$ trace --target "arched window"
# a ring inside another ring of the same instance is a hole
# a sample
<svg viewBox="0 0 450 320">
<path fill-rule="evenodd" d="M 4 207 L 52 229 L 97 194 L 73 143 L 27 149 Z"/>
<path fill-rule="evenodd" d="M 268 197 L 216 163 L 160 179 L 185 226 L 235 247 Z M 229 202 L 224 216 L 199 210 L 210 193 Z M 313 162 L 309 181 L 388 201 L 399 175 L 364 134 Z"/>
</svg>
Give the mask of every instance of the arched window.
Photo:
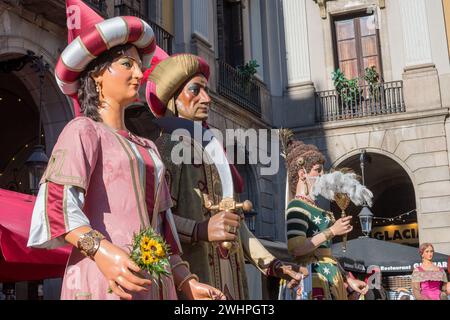
<svg viewBox="0 0 450 320">
<path fill-rule="evenodd" d="M 253 205 L 253 210 L 256 215 L 256 219 L 254 227 L 252 226 L 248 226 L 251 231 L 257 236 L 260 232 L 259 228 L 258 228 L 260 216 L 259 207 L 259 196 L 258 192 L 257 181 L 254 173 L 252 170 L 251 165 L 247 164 L 243 164 L 239 165 L 235 165 L 244 182 L 244 191 L 239 195 L 240 201 L 250 200 Z"/>
</svg>

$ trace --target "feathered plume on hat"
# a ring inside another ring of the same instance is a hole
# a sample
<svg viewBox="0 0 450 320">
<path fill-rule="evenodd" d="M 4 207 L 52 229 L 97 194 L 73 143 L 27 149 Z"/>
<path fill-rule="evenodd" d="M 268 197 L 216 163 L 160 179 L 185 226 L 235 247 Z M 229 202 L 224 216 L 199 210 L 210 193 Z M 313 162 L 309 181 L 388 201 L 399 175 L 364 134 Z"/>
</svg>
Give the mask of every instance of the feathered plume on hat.
<svg viewBox="0 0 450 320">
<path fill-rule="evenodd" d="M 287 159 L 288 149 L 289 146 L 293 141 L 294 134 L 291 129 L 284 128 L 280 128 L 279 130 L 278 128 L 278 133 L 281 144 L 281 156 L 285 159 Z"/>
<path fill-rule="evenodd" d="M 370 208 L 372 205 L 373 193 L 359 182 L 355 173 L 351 172 L 334 171 L 334 172 L 323 175 L 317 178 L 313 188 L 312 193 L 314 196 L 321 195 L 325 198 L 331 201 L 335 200 L 335 195 L 339 193 L 346 194 L 355 205 L 360 206 L 367 204 Z"/>
</svg>

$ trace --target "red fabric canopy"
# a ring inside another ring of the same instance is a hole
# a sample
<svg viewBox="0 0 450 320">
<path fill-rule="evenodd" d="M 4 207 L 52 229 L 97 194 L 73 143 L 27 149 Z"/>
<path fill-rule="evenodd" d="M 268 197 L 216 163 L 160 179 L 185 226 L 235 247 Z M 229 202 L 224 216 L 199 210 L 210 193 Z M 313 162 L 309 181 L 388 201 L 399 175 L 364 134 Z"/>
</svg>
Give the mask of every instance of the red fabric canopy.
<svg viewBox="0 0 450 320">
<path fill-rule="evenodd" d="M 31 249 L 26 246 L 29 234 L 32 213 L 36 197 L 29 195 L 0 189 L 0 282 L 6 282 L 29 281 L 50 278 L 62 277 L 71 250 L 70 246 L 67 246 L 53 250 L 39 249 Z"/>
</svg>

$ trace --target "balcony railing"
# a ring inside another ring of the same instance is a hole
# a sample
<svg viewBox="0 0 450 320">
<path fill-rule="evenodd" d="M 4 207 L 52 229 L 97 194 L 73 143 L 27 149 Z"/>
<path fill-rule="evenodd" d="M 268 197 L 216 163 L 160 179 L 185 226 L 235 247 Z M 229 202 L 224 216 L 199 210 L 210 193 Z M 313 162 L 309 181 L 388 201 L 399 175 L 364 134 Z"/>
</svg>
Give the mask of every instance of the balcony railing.
<svg viewBox="0 0 450 320">
<path fill-rule="evenodd" d="M 174 36 L 156 23 L 150 20 L 146 14 L 142 13 L 138 7 L 134 7 L 129 5 L 123 0 L 115 0 L 115 7 L 114 5 L 115 12 L 115 16 L 122 16 L 126 15 L 131 16 L 135 16 L 147 21 L 152 28 L 154 32 L 157 45 L 166 52 L 170 55 L 173 53 L 173 47 L 172 45 Z"/>
<path fill-rule="evenodd" d="M 381 83 L 375 86 L 363 85 L 359 87 L 360 91 L 360 95 L 353 95 L 353 98 L 346 100 L 340 97 L 336 90 L 321 91 L 316 93 L 316 120 L 319 122 L 325 122 L 373 116 L 393 114 L 405 112 L 405 106 L 403 92 L 403 81 L 395 81 Z"/>
<path fill-rule="evenodd" d="M 172 49 L 173 39 L 173 35 L 171 34 L 163 28 L 154 22 L 150 21 L 148 21 L 151 27 L 152 27 L 155 34 L 155 38 L 158 46 L 165 51 L 170 55 L 173 53 L 173 47 Z"/>
<path fill-rule="evenodd" d="M 253 77 L 248 78 L 231 66 L 223 61 L 219 60 L 218 65 L 219 74 L 218 81 L 218 93 L 239 105 L 261 117 L 261 94 L 263 90 L 263 85 Z"/>
</svg>

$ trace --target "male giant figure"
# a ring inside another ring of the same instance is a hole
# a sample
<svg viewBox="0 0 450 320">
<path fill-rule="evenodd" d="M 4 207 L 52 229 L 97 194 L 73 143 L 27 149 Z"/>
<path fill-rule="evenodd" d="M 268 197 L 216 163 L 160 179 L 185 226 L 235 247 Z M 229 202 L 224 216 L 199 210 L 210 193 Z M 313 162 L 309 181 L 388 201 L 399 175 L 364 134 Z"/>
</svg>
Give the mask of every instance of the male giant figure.
<svg viewBox="0 0 450 320">
<path fill-rule="evenodd" d="M 215 213 L 205 207 L 206 198 L 215 203 L 220 203 L 222 192 L 219 177 L 214 165 L 204 163 L 196 165 L 192 158 L 190 163 L 174 164 L 171 158 L 172 151 L 178 142 L 171 141 L 171 135 L 163 130 L 156 143 L 168 173 L 167 177 L 174 205 L 173 211 L 176 225 L 183 246 L 183 257 L 191 264 L 191 271 L 199 276 L 202 282 L 206 282 L 219 289 L 230 299 L 249 299 L 245 272 L 244 255 L 264 274 L 288 279 L 293 286 L 298 282 L 302 274 L 308 274 L 306 269 L 299 270 L 297 266 L 283 263 L 266 250 L 260 242 L 249 230 L 237 213 L 222 211 Z M 157 64 L 149 75 L 147 80 L 146 97 L 151 110 L 156 117 L 178 117 L 201 122 L 206 126 L 211 100 L 207 90 L 207 84 L 209 76 L 209 66 L 202 58 L 189 54 L 181 54 L 166 58 Z M 234 191 L 242 192 L 242 181 L 235 168 L 231 165 L 234 181 Z M 236 250 L 226 250 L 219 244 L 224 241 L 230 241 L 236 244 Z"/>
</svg>

